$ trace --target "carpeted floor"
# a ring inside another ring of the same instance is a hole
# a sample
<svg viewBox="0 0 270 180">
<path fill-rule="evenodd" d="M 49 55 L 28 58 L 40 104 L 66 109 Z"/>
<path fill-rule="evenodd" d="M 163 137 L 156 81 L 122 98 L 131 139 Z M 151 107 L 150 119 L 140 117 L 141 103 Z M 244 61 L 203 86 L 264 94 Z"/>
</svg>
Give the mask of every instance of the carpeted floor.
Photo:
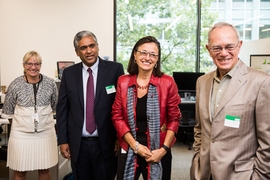
<svg viewBox="0 0 270 180">
<path fill-rule="evenodd" d="M 172 165 L 173 166 L 172 171 L 172 176 L 171 180 L 190 180 L 190 175 L 189 175 L 192 157 L 193 157 L 193 150 L 188 150 L 188 146 L 184 144 L 181 142 L 177 142 L 172 148 L 172 154 L 173 158 Z"/>
</svg>

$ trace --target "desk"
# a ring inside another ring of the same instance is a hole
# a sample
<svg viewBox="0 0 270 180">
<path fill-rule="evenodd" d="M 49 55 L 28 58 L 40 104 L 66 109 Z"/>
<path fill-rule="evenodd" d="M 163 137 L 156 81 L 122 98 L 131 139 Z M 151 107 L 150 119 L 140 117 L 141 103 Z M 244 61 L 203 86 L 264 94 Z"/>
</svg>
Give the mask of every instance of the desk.
<svg viewBox="0 0 270 180">
<path fill-rule="evenodd" d="M 195 101 L 193 100 L 186 100 L 182 98 L 181 100 L 181 104 L 195 104 Z"/>
<path fill-rule="evenodd" d="M 1 105 L 3 105 L 5 98 L 5 94 L 2 94 L 0 91 L 0 101 Z M 2 108 L 2 107 L 1 106 L 1 108 Z"/>
<path fill-rule="evenodd" d="M 7 145 L 7 141 L 10 133 L 10 129 L 11 127 L 8 119 L 6 119 L 0 118 L 0 126 L 5 125 L 6 127 L 4 134 L 5 132 L 5 145 Z M 1 118 L 1 113 L 0 116 Z"/>
</svg>

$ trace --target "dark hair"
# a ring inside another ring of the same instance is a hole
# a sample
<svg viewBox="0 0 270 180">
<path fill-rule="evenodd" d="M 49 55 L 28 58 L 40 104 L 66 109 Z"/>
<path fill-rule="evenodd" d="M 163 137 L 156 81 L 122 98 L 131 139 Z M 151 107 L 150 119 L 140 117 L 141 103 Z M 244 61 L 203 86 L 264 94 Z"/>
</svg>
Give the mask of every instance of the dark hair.
<svg viewBox="0 0 270 180">
<path fill-rule="evenodd" d="M 79 41 L 84 37 L 89 36 L 93 37 L 94 41 L 98 44 L 96 36 L 91 32 L 89 31 L 81 31 L 77 33 L 74 38 L 73 43 L 75 50 L 79 49 L 78 48 Z"/>
<path fill-rule="evenodd" d="M 137 48 L 146 43 L 155 43 L 157 45 L 158 49 L 158 55 L 157 68 L 156 66 L 153 70 L 153 75 L 156 76 L 161 77 L 163 74 L 160 69 L 160 64 L 161 50 L 159 41 L 154 37 L 152 36 L 147 36 L 138 40 L 134 46 L 131 53 L 130 58 L 127 69 L 127 72 L 132 75 L 137 74 L 138 74 L 138 66 L 136 62 L 135 63 L 134 53 L 139 49 Z"/>
</svg>

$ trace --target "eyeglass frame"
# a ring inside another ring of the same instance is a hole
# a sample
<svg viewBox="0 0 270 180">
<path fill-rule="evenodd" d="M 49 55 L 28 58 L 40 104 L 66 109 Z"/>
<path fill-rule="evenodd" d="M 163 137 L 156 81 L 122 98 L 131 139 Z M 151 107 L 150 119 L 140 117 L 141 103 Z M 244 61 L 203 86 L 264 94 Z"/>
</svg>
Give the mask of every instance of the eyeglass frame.
<svg viewBox="0 0 270 180">
<path fill-rule="evenodd" d="M 157 54 L 152 53 L 145 51 L 134 50 L 137 52 L 139 52 L 140 55 L 146 57 L 148 54 L 150 58 L 154 58 L 157 59 L 159 55 Z"/>
<path fill-rule="evenodd" d="M 210 48 L 208 49 L 210 50 L 214 53 L 216 54 L 221 53 L 224 48 L 226 52 L 233 52 L 238 46 L 240 41 L 238 41 L 236 45 L 234 44 L 228 44 L 225 46 L 224 47 L 220 46 L 216 45 L 218 46 L 213 46 Z M 230 46 L 235 46 L 233 47 L 228 47 Z M 215 47 L 217 50 L 214 50 Z M 233 49 L 228 49 L 228 48 L 232 48 Z"/>
<path fill-rule="evenodd" d="M 40 67 L 42 63 L 35 63 L 25 62 L 24 64 L 28 67 L 32 67 L 34 64 L 34 67 Z"/>
</svg>

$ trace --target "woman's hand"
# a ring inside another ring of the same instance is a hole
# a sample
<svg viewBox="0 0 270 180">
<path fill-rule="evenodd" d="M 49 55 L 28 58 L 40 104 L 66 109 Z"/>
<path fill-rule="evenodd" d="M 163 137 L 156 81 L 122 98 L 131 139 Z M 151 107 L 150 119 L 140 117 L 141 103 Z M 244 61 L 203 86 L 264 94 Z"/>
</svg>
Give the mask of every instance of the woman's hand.
<svg viewBox="0 0 270 180">
<path fill-rule="evenodd" d="M 123 137 L 124 140 L 128 143 L 135 153 L 139 155 L 144 158 L 148 158 L 152 156 L 152 154 L 150 150 L 145 146 L 136 141 L 133 137 L 130 132 L 127 132 Z"/>
<path fill-rule="evenodd" d="M 162 157 L 167 153 L 165 149 L 161 147 L 162 148 L 151 151 L 152 156 L 146 158 L 144 159 L 148 162 L 152 162 L 156 163 L 161 161 Z"/>
<path fill-rule="evenodd" d="M 141 144 L 138 144 L 138 147 L 137 154 L 146 159 L 146 158 L 150 158 L 152 156 L 152 152 L 145 146 Z"/>
</svg>

